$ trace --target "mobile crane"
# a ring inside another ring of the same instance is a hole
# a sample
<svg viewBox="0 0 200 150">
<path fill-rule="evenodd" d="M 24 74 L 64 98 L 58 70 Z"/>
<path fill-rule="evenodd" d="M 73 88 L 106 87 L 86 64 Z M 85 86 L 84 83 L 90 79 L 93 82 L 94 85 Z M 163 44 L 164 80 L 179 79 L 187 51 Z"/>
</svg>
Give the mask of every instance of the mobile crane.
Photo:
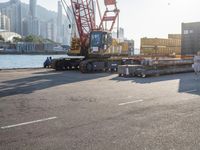
<svg viewBox="0 0 200 150">
<path fill-rule="evenodd" d="M 118 56 L 114 57 L 110 54 L 105 51 L 111 46 L 113 41 L 111 36 L 111 32 L 117 19 L 119 15 L 120 10 L 117 8 L 117 4 L 116 0 L 104 0 L 104 2 L 106 9 L 102 17 L 98 0 L 70 0 L 74 18 L 78 32 L 80 38 L 73 38 L 70 53 L 70 57 L 66 58 L 60 58 L 53 61 L 52 67 L 57 70 L 62 70 L 75 68 L 79 68 L 80 71 L 84 73 L 100 71 L 104 71 L 108 69 L 116 68 L 123 63 L 122 56 Z M 193 62 L 192 60 L 182 59 L 158 59 L 151 59 L 150 61 L 144 60 L 145 56 L 136 58 L 127 58 L 133 61 L 138 61 L 141 65 L 142 61 L 146 63 L 139 66 L 135 70 L 135 66 L 126 66 L 128 65 L 121 66 L 122 73 L 118 74 L 124 74 L 124 68 L 130 67 L 134 72 L 131 74 L 144 76 L 152 74 L 167 74 L 184 72 L 191 71 L 191 65 Z M 96 17 L 95 12 L 96 10 L 95 5 L 95 1 L 96 3 L 100 18 L 100 23 L 98 26 L 96 23 Z M 63 6 L 68 7 L 65 0 L 61 0 Z M 132 62 L 128 62 L 128 64 L 132 64 Z"/>
<path fill-rule="evenodd" d="M 121 59 L 113 60 L 110 55 L 104 52 L 112 45 L 112 39 L 111 32 L 117 19 L 119 15 L 120 10 L 117 8 L 117 4 L 116 0 L 104 0 L 104 2 L 106 9 L 102 17 L 100 7 L 98 0 L 70 0 L 73 14 L 75 20 L 77 31 L 78 29 L 79 38 L 72 38 L 72 42 L 71 49 L 69 54 L 70 58 L 64 58 L 54 59 L 52 66 L 55 70 L 64 70 L 74 68 L 79 68 L 80 71 L 84 73 L 91 72 L 100 71 L 104 71 L 107 69 L 120 63 Z M 99 13 L 100 21 L 99 25 L 96 24 L 96 17 L 95 13 L 96 9 L 96 4 Z M 62 3 L 65 9 L 69 7 L 65 0 L 61 0 Z"/>
</svg>

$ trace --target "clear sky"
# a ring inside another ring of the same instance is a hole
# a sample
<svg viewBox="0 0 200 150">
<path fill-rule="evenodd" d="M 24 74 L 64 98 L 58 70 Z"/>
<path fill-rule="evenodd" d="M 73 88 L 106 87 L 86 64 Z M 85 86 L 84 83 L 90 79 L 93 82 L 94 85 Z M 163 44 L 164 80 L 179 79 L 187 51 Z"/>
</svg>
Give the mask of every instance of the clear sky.
<svg viewBox="0 0 200 150">
<path fill-rule="evenodd" d="M 139 42 L 141 37 L 167 37 L 167 33 L 181 33 L 181 22 L 196 22 L 200 21 L 200 10 L 199 8 L 200 4 L 200 0 L 118 0 L 118 6 L 121 11 L 120 16 L 120 26 L 125 29 L 125 36 L 129 39 L 134 39 L 136 42 L 136 47 L 139 47 Z M 57 11 L 57 0 L 37 0 L 39 5 L 46 7 L 47 9 Z M 28 3 L 29 0 L 20 0 L 23 2 Z M 1 2 L 6 0 L 0 0 Z M 67 0 L 65 1 L 71 1 Z M 104 0 L 98 0 L 103 1 Z"/>
</svg>

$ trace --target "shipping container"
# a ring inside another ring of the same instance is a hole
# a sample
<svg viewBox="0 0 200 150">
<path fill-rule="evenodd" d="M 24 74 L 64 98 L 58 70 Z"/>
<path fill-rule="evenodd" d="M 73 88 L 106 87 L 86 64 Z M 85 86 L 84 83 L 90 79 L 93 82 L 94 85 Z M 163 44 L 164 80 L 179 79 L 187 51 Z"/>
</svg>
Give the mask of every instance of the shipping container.
<svg viewBox="0 0 200 150">
<path fill-rule="evenodd" d="M 180 38 L 176 38 L 172 39 L 172 38 L 167 39 L 155 38 L 142 38 L 141 41 L 141 54 L 148 55 L 155 55 L 153 54 L 160 55 L 179 55 L 181 52 L 181 40 Z"/>
<path fill-rule="evenodd" d="M 172 38 L 173 39 L 181 39 L 181 34 L 168 34 L 168 39 Z"/>
</svg>

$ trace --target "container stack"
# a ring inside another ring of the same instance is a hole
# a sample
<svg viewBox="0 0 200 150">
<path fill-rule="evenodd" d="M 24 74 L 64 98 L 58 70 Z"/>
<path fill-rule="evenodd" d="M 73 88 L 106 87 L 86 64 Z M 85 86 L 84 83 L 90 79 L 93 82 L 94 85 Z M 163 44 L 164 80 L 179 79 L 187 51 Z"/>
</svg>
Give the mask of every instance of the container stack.
<svg viewBox="0 0 200 150">
<path fill-rule="evenodd" d="M 159 38 L 141 38 L 141 54 L 144 55 L 164 55 L 168 56 L 175 55 L 180 55 L 181 53 L 181 35 L 179 34 L 169 34 L 167 39 Z"/>
</svg>

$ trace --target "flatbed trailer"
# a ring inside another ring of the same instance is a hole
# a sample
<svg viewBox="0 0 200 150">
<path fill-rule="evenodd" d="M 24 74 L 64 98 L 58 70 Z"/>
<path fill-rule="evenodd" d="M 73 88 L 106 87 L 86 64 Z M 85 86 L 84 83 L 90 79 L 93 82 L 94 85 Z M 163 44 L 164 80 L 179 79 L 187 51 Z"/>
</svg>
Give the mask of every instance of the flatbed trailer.
<svg viewBox="0 0 200 150">
<path fill-rule="evenodd" d="M 192 72 L 194 71 L 192 67 L 193 61 L 192 59 L 172 59 L 170 60 L 162 60 L 144 61 L 140 64 L 142 65 L 119 65 L 118 68 L 118 72 L 119 76 L 128 77 L 138 76 L 141 77 L 155 76 L 171 74 L 182 73 L 188 72 Z"/>
<path fill-rule="evenodd" d="M 110 72 L 115 71 L 116 73 L 118 66 L 123 64 L 123 60 L 120 58 L 116 59 L 98 58 L 88 59 L 84 59 L 84 57 L 67 57 L 65 58 L 53 59 L 52 64 L 52 68 L 58 71 L 65 70 L 71 70 L 78 69 L 83 73 L 101 72 L 112 71 Z"/>
<path fill-rule="evenodd" d="M 132 64 L 140 64 L 141 62 L 144 58 L 138 56 L 128 57 L 123 56 L 119 55 L 117 56 L 115 55 L 111 56 L 107 55 L 103 57 L 99 57 L 87 58 L 86 60 L 84 56 L 70 56 L 61 58 L 53 59 L 52 62 L 52 68 L 58 71 L 65 70 L 71 70 L 78 69 L 83 73 L 104 72 L 108 72 L 106 71 L 113 72 L 117 72 L 118 68 L 119 65 Z"/>
</svg>

